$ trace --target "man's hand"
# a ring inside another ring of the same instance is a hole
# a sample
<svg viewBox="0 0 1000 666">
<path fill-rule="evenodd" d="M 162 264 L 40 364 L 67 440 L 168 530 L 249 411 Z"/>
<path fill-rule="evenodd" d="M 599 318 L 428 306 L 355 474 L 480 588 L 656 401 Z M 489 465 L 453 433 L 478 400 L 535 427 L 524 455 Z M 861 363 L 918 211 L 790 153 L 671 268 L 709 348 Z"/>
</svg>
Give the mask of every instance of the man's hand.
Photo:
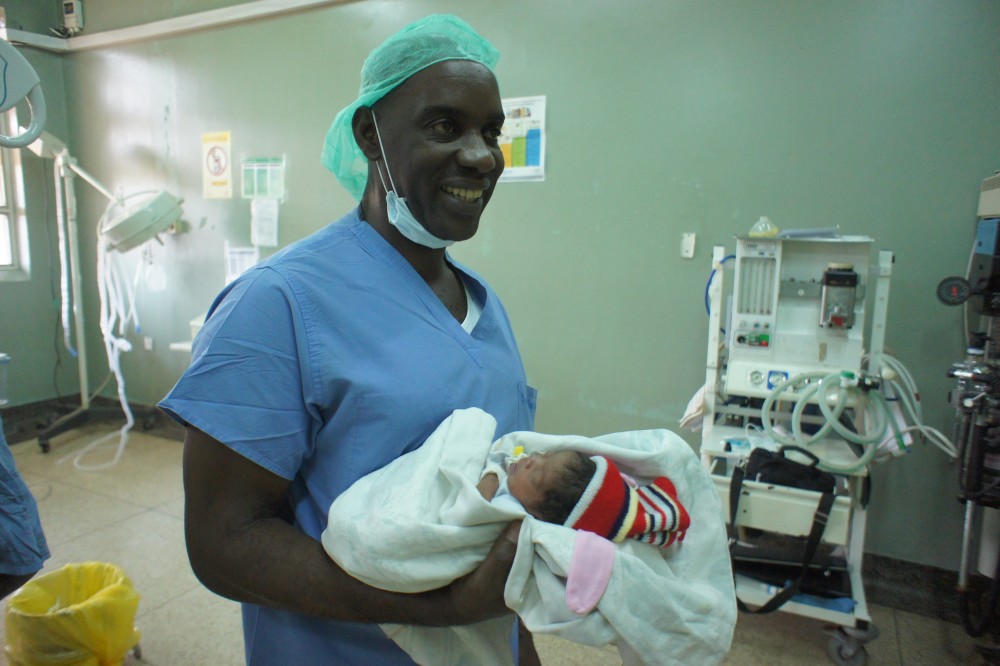
<svg viewBox="0 0 1000 666">
<path fill-rule="evenodd" d="M 484 561 L 471 573 L 454 581 L 449 588 L 452 602 L 459 615 L 472 623 L 496 617 L 510 611 L 504 601 L 504 588 L 516 553 L 521 521 L 514 521 L 504 531 L 494 544 Z"/>
</svg>

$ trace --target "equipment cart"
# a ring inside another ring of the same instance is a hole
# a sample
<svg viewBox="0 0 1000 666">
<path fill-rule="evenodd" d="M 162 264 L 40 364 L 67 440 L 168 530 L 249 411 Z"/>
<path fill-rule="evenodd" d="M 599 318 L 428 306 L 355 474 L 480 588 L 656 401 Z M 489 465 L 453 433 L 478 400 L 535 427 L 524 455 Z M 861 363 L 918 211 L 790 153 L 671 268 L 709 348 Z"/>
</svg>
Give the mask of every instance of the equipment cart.
<svg viewBox="0 0 1000 666">
<path fill-rule="evenodd" d="M 727 257 L 724 247 L 715 246 L 706 298 L 710 318 L 700 454 L 717 487 L 728 524 L 732 471 L 744 463 L 754 445 L 777 448 L 783 436 L 798 436 L 803 447 L 822 461 L 822 468 L 835 473 L 838 488 L 819 545 L 799 593 L 777 610 L 813 618 L 836 625 L 826 651 L 834 663 L 842 665 L 866 664 L 864 644 L 878 636 L 867 608 L 861 573 L 864 548 L 869 455 L 852 434 L 873 420 L 869 403 L 885 401 L 867 392 L 878 385 L 881 363 L 892 254 L 882 250 L 874 263 L 869 261 L 872 239 L 857 237 L 829 239 L 738 239 L 737 254 Z M 749 608 L 761 607 L 803 571 L 803 555 L 822 493 L 746 479 L 738 493 L 733 550 L 737 597 Z M 850 377 L 854 387 L 830 392 L 822 388 L 824 375 Z M 727 302 L 723 264 L 735 258 L 736 277 Z M 841 403 L 834 410 L 838 423 L 829 425 L 817 402 L 834 403 L 834 392 Z M 847 439 L 838 431 L 847 428 Z"/>
</svg>

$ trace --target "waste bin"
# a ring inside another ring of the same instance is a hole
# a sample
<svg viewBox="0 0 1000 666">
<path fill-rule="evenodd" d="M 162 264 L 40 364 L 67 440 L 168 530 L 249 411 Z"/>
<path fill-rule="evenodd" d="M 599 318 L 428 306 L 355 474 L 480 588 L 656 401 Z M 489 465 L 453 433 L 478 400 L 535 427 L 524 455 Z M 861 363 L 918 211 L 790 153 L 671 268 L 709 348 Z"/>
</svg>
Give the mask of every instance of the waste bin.
<svg viewBox="0 0 1000 666">
<path fill-rule="evenodd" d="M 102 561 L 66 565 L 58 570 L 37 577 L 27 583 L 10 597 L 5 617 L 6 642 L 5 653 L 11 666 L 106 666 L 122 664 L 127 653 L 138 645 L 140 633 L 133 625 L 140 597 L 120 567 Z"/>
</svg>

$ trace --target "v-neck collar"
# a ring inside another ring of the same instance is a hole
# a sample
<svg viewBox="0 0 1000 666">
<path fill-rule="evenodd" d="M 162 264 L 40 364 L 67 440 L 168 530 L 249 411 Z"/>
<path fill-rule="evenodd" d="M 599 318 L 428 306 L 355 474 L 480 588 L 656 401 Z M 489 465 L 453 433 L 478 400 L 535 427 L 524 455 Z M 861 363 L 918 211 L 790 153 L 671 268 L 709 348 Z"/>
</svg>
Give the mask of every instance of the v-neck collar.
<svg viewBox="0 0 1000 666">
<path fill-rule="evenodd" d="M 465 288 L 473 290 L 474 296 L 480 299 L 483 310 L 479 321 L 471 334 L 467 332 L 411 264 L 369 224 L 360 218 L 356 208 L 352 225 L 354 233 L 365 250 L 374 257 L 382 261 L 399 275 L 442 328 L 446 331 L 476 360 L 477 364 L 481 364 L 476 351 L 482 347 L 481 340 L 487 336 L 495 324 L 494 316 L 485 285 L 445 253 L 445 259 L 459 274 Z"/>
</svg>

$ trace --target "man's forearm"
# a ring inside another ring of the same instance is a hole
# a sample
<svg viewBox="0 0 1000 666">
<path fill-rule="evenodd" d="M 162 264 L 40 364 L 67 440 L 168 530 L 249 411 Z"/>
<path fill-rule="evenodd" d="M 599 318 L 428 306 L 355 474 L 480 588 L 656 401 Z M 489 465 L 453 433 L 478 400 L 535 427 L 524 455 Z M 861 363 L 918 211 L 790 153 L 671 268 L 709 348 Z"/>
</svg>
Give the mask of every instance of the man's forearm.
<svg viewBox="0 0 1000 666">
<path fill-rule="evenodd" d="M 448 587 L 417 594 L 395 593 L 368 586 L 349 575 L 328 556 L 321 544 L 278 518 L 266 518 L 239 532 L 217 539 L 209 537 L 203 548 L 196 545 L 206 536 L 188 533 L 188 550 L 195 573 L 203 584 L 217 594 L 235 600 L 343 621 L 446 626 L 472 623 L 498 616 L 508 611 L 505 607 L 480 603 L 482 599 L 474 590 L 483 585 L 494 585 L 486 578 L 500 574 L 500 591 L 507 572 L 500 567 L 496 572 L 487 570 L 472 574 Z M 509 547 L 516 546 L 516 534 Z"/>
<path fill-rule="evenodd" d="M 343 571 L 327 554 L 322 545 L 281 518 L 286 513 L 290 482 L 263 468 L 195 428 L 187 428 L 184 453 L 185 529 L 189 559 L 196 575 L 210 590 L 232 599 L 322 617 L 346 621 L 444 626 L 477 622 L 509 612 L 503 602 L 504 585 L 515 554 L 519 524 L 514 522 L 494 545 L 484 561 L 473 572 L 440 589 L 418 594 L 393 593 L 367 586 Z"/>
</svg>

